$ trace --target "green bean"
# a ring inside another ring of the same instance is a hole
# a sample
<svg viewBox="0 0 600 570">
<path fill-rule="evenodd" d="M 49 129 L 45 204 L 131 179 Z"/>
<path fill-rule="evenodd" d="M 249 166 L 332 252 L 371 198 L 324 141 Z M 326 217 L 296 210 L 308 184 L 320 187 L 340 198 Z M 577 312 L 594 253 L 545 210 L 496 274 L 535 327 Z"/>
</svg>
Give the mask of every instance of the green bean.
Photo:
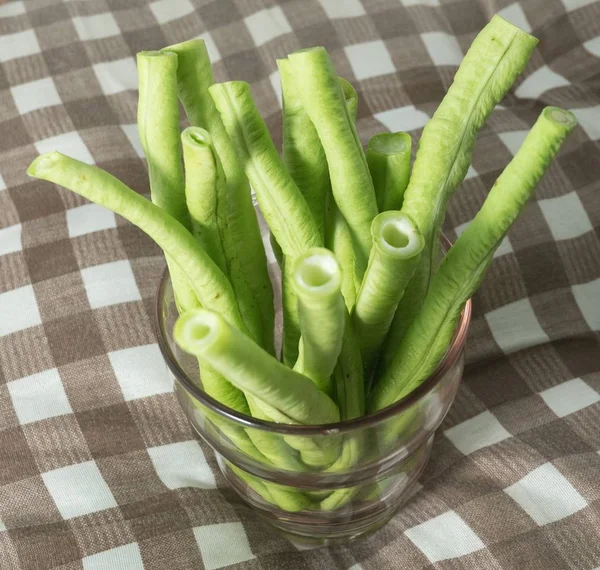
<svg viewBox="0 0 600 570">
<path fill-rule="evenodd" d="M 177 96 L 177 57 L 173 54 L 163 54 L 159 52 L 140 52 L 137 56 L 139 82 L 138 127 L 141 141 L 148 164 L 152 201 L 184 225 L 188 230 L 191 226 L 184 195 L 184 182 L 179 135 L 179 114 Z M 198 302 L 190 284 L 181 270 L 167 255 L 166 259 L 172 281 L 177 305 L 182 310 L 198 306 Z"/>
<path fill-rule="evenodd" d="M 324 231 L 324 221 L 326 206 L 326 198 L 330 191 L 329 171 L 324 151 L 312 122 L 305 111 L 298 93 L 289 60 L 282 59 L 277 61 L 280 73 L 283 99 L 283 160 L 287 169 L 307 203 L 320 233 L 323 239 Z"/>
<path fill-rule="evenodd" d="M 326 229 L 326 234 L 327 238 L 326 245 L 327 249 L 333 251 L 342 269 L 342 284 L 341 288 L 348 312 L 353 310 L 356 300 L 357 286 L 355 272 L 355 257 L 353 243 L 347 223 L 332 199 L 327 216 L 328 225 Z"/>
<path fill-rule="evenodd" d="M 203 310 L 189 311 L 179 318 L 175 327 L 175 339 L 181 347 L 209 364 L 233 384 L 245 393 L 253 416 L 259 419 L 287 423 L 312 423 L 317 424 L 336 422 L 340 414 L 334 402 L 325 394 L 319 391 L 308 378 L 288 368 L 229 325 L 215 313 Z M 256 429 L 247 429 L 248 435 L 257 448 L 274 464 L 293 471 L 301 471 L 305 469 L 293 448 L 300 451 L 310 465 L 320 466 L 331 464 L 337 456 L 339 443 L 334 437 L 317 441 L 300 437 L 283 437 Z M 311 389 L 306 391 L 307 384 Z"/>
<path fill-rule="evenodd" d="M 226 198 L 225 178 L 222 166 L 214 148 L 210 134 L 205 130 L 198 127 L 189 127 L 181 134 L 186 177 L 185 188 L 186 201 L 190 215 L 193 234 L 204 249 L 223 272 L 227 274 L 227 267 L 224 254 L 222 236 L 223 230 L 226 226 L 226 221 L 221 218 L 222 209 L 219 202 Z M 253 336 L 260 339 L 261 332 L 257 331 Z"/>
<path fill-rule="evenodd" d="M 275 238 L 271 232 L 269 236 L 270 238 L 270 242 L 274 257 L 281 270 L 283 267 L 284 257 L 281 248 L 277 242 Z"/>
<path fill-rule="evenodd" d="M 355 246 L 357 275 L 361 277 L 365 269 L 371 244 L 370 225 L 377 212 L 377 206 L 372 182 L 368 169 L 365 156 L 357 134 L 355 125 L 346 104 L 344 93 L 326 50 L 322 47 L 304 50 L 291 54 L 289 58 L 303 105 L 316 129 L 324 149 L 329 167 L 332 189 L 336 203 L 347 223 Z"/>
<path fill-rule="evenodd" d="M 311 379 L 320 390 L 331 396 L 333 392 L 332 374 L 341 351 L 346 311 L 341 291 L 341 271 L 334 254 L 323 248 L 312 248 L 296 259 L 293 270 L 293 284 L 298 300 L 301 336 L 299 357 L 294 369 Z"/>
<path fill-rule="evenodd" d="M 396 133 L 381 133 L 372 137 L 369 142 L 366 155 L 375 190 L 379 212 L 384 212 L 392 210 L 401 210 L 404 194 L 410 178 L 410 170 L 412 141 L 409 134 L 402 132 Z"/>
<path fill-rule="evenodd" d="M 260 230 L 253 205 L 248 181 L 209 92 L 209 88 L 214 82 L 210 60 L 203 40 L 193 40 L 172 46 L 165 49 L 177 54 L 179 63 L 177 73 L 179 98 L 192 125 L 206 129 L 211 135 L 216 153 L 221 161 L 226 181 L 226 199 L 220 200 L 221 217 L 227 229 L 222 232 L 223 249 L 230 279 L 244 320 L 250 330 L 263 329 L 261 345 L 274 354 L 274 313 L 273 294 Z"/>
<path fill-rule="evenodd" d="M 233 327 L 217 313 L 204 309 L 195 309 L 180 316 L 175 324 L 174 333 L 175 340 L 184 350 L 205 360 L 231 382 L 243 391 L 266 403 L 274 420 L 285 423 L 300 424 L 325 424 L 339 421 L 339 410 L 333 401 L 325 394 L 317 389 L 308 378 L 288 368 L 254 343 L 245 335 Z"/>
<path fill-rule="evenodd" d="M 403 211 L 413 219 L 426 241 L 418 268 L 399 306 L 387 340 L 382 359 L 383 368 L 388 365 L 399 342 L 421 308 L 439 253 L 439 238 L 448 201 L 458 185 L 464 178 L 469 167 L 477 134 L 497 103 L 501 100 L 525 66 L 536 44 L 536 39 L 496 15 L 479 34 L 465 56 L 445 97 L 432 118 L 427 124 L 421 137 L 409 184 L 404 195 Z"/>
<path fill-rule="evenodd" d="M 246 415 L 250 415 L 250 409 L 247 401 L 243 393 L 235 387 L 206 362 L 199 362 L 200 372 L 200 378 L 204 391 L 216 400 L 230 408 Z"/>
<path fill-rule="evenodd" d="M 137 56 L 139 83 L 138 126 L 141 143 L 148 163 L 152 201 L 171 215 L 187 228 L 191 229 L 190 218 L 186 204 L 184 190 L 184 176 L 180 146 L 179 111 L 177 93 L 177 71 L 178 59 L 175 54 L 156 52 L 139 52 Z"/>
<path fill-rule="evenodd" d="M 358 106 L 358 95 L 353 85 L 349 81 L 342 77 L 338 77 L 338 81 L 342 89 L 349 114 L 350 118 L 354 124 L 357 120 Z"/>
<path fill-rule="evenodd" d="M 285 256 L 294 259 L 303 253 L 308 247 L 321 247 L 322 241 L 308 205 L 280 159 L 263 120 L 255 106 L 247 83 L 238 81 L 212 85 L 210 89 L 211 94 L 240 160 L 254 189 L 263 214 Z"/>
<path fill-rule="evenodd" d="M 292 272 L 293 264 L 283 255 L 282 274 L 282 298 L 283 322 L 282 361 L 289 367 L 293 367 L 299 356 L 299 345 L 301 333 L 300 328 L 300 320 L 298 310 L 298 300 L 293 285 L 293 277 Z"/>
<path fill-rule="evenodd" d="M 466 301 L 472 296 L 481 282 L 497 248 L 529 198 L 567 136 L 578 123 L 572 113 L 553 107 L 548 107 L 543 111 L 518 152 L 496 181 L 481 209 L 465 232 L 460 236 L 442 262 L 432 281 L 431 287 L 420 312 L 401 342 L 391 364 L 372 392 L 370 410 L 376 410 L 386 407 L 411 392 L 431 374 L 439 364 L 447 350 Z"/>
<path fill-rule="evenodd" d="M 346 310 L 344 332 L 340 355 L 334 373 L 336 400 L 339 406 L 342 420 L 348 420 L 363 416 L 365 412 L 365 387 L 362 361 L 359 342 L 350 316 Z"/>
<path fill-rule="evenodd" d="M 343 216 L 337 207 L 333 195 L 329 192 L 326 204 L 325 231 L 325 247 L 334 252 L 342 270 L 342 292 L 349 312 L 353 309 L 356 299 L 357 286 L 356 281 L 354 248 L 351 235 L 347 224 Z M 342 88 L 350 117 L 355 124 L 356 122 L 358 101 L 358 94 L 350 82 L 341 77 L 337 77 Z"/>
<path fill-rule="evenodd" d="M 330 192 L 327 202 L 325 236 L 325 243 L 327 248 L 334 252 L 342 269 L 342 291 L 348 311 L 352 311 L 355 304 L 358 286 L 355 268 L 355 257 L 352 239 L 347 223 L 336 205 L 332 194 Z M 351 119 L 355 124 L 357 116 L 358 96 L 356 91 L 350 82 L 341 77 L 337 77 L 344 93 L 346 104 Z"/>
<path fill-rule="evenodd" d="M 275 505 L 288 512 L 299 512 L 309 507 L 310 501 L 306 495 L 293 489 L 290 489 L 278 484 L 263 480 L 241 469 L 228 462 L 228 466 L 232 471 L 236 475 L 265 500 L 270 503 Z"/>
<path fill-rule="evenodd" d="M 226 277 L 188 231 L 174 218 L 142 196 L 102 169 L 66 156 L 58 152 L 50 152 L 37 157 L 29 167 L 27 173 L 32 177 L 46 180 L 62 186 L 122 216 L 146 233 L 173 259 L 186 275 L 202 305 L 221 314 L 226 320 L 241 331 L 247 331 L 239 312 L 232 288 Z"/>
<path fill-rule="evenodd" d="M 358 292 L 356 305 L 353 314 L 353 322 L 360 344 L 360 349 L 365 371 L 368 376 L 391 324 L 395 311 L 407 285 L 414 273 L 424 244 L 421 235 L 410 218 L 398 211 L 389 211 L 380 214 L 375 218 L 372 225 L 373 245 L 364 279 Z"/>
<path fill-rule="evenodd" d="M 244 82 L 230 82 L 211 86 L 210 92 L 221 115 L 223 122 L 235 148 L 238 156 L 255 191 L 262 212 L 285 257 L 293 259 L 300 255 L 308 248 L 322 246 L 322 239 L 307 203 L 285 167 L 278 154 L 262 118 L 255 107 L 248 84 Z M 284 266 L 283 288 L 284 310 L 284 362 L 292 367 L 298 356 L 298 343 L 300 335 L 291 284 L 285 273 Z"/>
<path fill-rule="evenodd" d="M 290 446 L 280 434 L 276 434 L 254 428 L 248 428 L 246 431 L 249 437 L 252 442 L 268 460 L 269 462 L 278 467 L 292 471 L 299 472 L 305 471 L 306 467 L 303 463 L 298 452 Z M 265 421 L 273 422 L 274 417 L 281 419 L 278 411 L 254 396 L 253 394 L 246 392 L 246 396 L 252 417 Z"/>
</svg>

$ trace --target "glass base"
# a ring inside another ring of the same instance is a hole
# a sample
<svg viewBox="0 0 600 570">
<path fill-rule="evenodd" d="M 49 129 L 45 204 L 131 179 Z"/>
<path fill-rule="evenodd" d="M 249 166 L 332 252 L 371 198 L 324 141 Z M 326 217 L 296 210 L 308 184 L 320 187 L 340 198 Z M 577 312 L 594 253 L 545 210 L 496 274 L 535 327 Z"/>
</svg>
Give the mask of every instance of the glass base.
<svg viewBox="0 0 600 570">
<path fill-rule="evenodd" d="M 313 510 L 305 510 L 298 512 L 287 512 L 268 503 L 234 473 L 224 459 L 217 454 L 218 463 L 222 472 L 231 486 L 245 503 L 264 521 L 300 549 L 309 549 L 324 546 L 342 545 L 370 535 L 385 525 L 414 494 L 418 487 L 417 482 L 429 460 L 433 436 L 412 456 L 414 460 L 408 472 L 393 475 L 384 480 L 383 489 L 372 500 L 352 500 L 340 508 L 329 512 L 321 512 Z M 374 486 L 372 481 L 365 488 Z"/>
</svg>

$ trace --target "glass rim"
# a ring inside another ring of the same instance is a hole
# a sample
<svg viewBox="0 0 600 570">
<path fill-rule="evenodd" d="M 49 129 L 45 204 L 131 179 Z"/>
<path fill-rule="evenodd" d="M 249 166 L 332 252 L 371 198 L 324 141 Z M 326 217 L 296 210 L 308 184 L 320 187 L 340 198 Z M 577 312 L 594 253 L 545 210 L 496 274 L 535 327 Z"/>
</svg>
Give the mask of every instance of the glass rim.
<svg viewBox="0 0 600 570">
<path fill-rule="evenodd" d="M 231 409 L 209 395 L 192 381 L 183 369 L 168 343 L 163 319 L 161 317 L 161 301 L 164 297 L 164 290 L 170 278 L 166 267 L 160 279 L 155 298 L 155 309 L 153 317 L 153 323 L 159 347 L 165 361 L 177 381 L 187 392 L 213 412 L 244 427 L 286 435 L 308 436 L 333 435 L 371 427 L 395 416 L 405 411 L 418 401 L 437 385 L 457 361 L 465 345 L 472 313 L 472 300 L 468 300 L 464 307 L 451 344 L 444 357 L 434 372 L 414 390 L 394 403 L 374 413 L 352 419 L 329 424 L 314 425 L 283 424 L 258 419 Z M 450 247 L 450 242 L 442 235 L 443 246 Z"/>
</svg>

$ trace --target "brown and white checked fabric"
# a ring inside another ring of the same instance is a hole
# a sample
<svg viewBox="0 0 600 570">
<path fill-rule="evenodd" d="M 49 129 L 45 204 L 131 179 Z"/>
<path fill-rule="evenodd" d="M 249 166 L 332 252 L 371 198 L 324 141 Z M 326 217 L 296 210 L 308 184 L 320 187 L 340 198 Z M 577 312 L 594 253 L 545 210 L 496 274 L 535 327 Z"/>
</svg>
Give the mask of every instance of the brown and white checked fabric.
<svg viewBox="0 0 600 570">
<path fill-rule="evenodd" d="M 320 569 L 349 570 L 455 568 L 591 570 L 600 567 L 600 77 L 600 2 L 589 0 L 245 0 L 13 0 L 0 7 L 0 569 L 4 570 L 59 568 L 63 570 L 262 569 Z M 176 402 L 152 332 L 151 319 L 154 289 L 164 265 L 158 249 L 140 232 L 116 216 L 64 190 L 26 177 L 25 167 L 40 152 L 57 149 L 107 169 L 143 194 L 149 190 L 136 131 L 136 52 L 200 36 L 207 41 L 218 77 L 250 80 L 259 107 L 278 141 L 281 133 L 275 59 L 303 46 L 326 45 L 341 75 L 354 81 L 360 93 L 359 126 L 363 140 L 384 129 L 412 131 L 416 137 L 439 103 L 469 43 L 495 12 L 536 34 L 542 40 L 523 78 L 493 115 L 479 138 L 472 168 L 450 207 L 448 234 L 460 234 L 544 105 L 553 104 L 572 109 L 582 122 L 540 186 L 537 195 L 502 246 L 476 299 L 465 381 L 437 439 L 421 489 L 389 525 L 370 538 L 343 548 L 299 551 L 263 526 L 226 486 L 208 446 L 195 439 Z"/>
</svg>

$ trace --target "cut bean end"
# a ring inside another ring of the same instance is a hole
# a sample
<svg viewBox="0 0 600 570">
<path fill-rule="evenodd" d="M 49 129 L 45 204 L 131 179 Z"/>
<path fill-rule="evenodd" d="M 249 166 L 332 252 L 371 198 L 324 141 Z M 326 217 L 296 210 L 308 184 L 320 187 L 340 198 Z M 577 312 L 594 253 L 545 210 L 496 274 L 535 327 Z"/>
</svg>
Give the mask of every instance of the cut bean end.
<svg viewBox="0 0 600 570">
<path fill-rule="evenodd" d="M 27 174 L 32 177 L 41 178 L 43 177 L 45 172 L 49 171 L 60 159 L 62 155 L 58 151 L 53 151 L 41 155 L 34 160 L 27 169 Z"/>
<path fill-rule="evenodd" d="M 218 317 L 210 311 L 198 309 L 184 314 L 179 318 L 175 326 L 174 335 L 179 345 L 188 352 L 195 354 L 199 354 L 216 341 L 220 324 Z"/>
<path fill-rule="evenodd" d="M 398 133 L 381 133 L 373 136 L 369 142 L 369 150 L 384 155 L 394 155 L 402 152 L 411 147 L 411 138 L 408 133 L 400 132 Z"/>
<path fill-rule="evenodd" d="M 193 145 L 206 146 L 210 146 L 212 143 L 212 138 L 209 132 L 199 127 L 188 127 L 183 131 L 182 136 L 184 143 L 190 143 Z"/>
<path fill-rule="evenodd" d="M 311 248 L 297 260 L 294 273 L 294 278 L 296 286 L 302 291 L 309 292 L 313 295 L 328 295 L 340 287 L 341 277 L 341 273 L 338 262 L 333 254 L 329 251 L 323 248 Z"/>
<path fill-rule="evenodd" d="M 375 243 L 387 253 L 395 257 L 408 259 L 418 254 L 422 251 L 424 244 L 423 238 L 416 229 L 415 225 L 409 217 L 397 211 L 390 211 L 378 215 L 373 222 L 373 238 Z"/>
<path fill-rule="evenodd" d="M 543 112 L 547 119 L 559 124 L 568 128 L 574 128 L 577 124 L 577 119 L 572 112 L 555 107 L 550 107 L 545 108 Z"/>
</svg>

